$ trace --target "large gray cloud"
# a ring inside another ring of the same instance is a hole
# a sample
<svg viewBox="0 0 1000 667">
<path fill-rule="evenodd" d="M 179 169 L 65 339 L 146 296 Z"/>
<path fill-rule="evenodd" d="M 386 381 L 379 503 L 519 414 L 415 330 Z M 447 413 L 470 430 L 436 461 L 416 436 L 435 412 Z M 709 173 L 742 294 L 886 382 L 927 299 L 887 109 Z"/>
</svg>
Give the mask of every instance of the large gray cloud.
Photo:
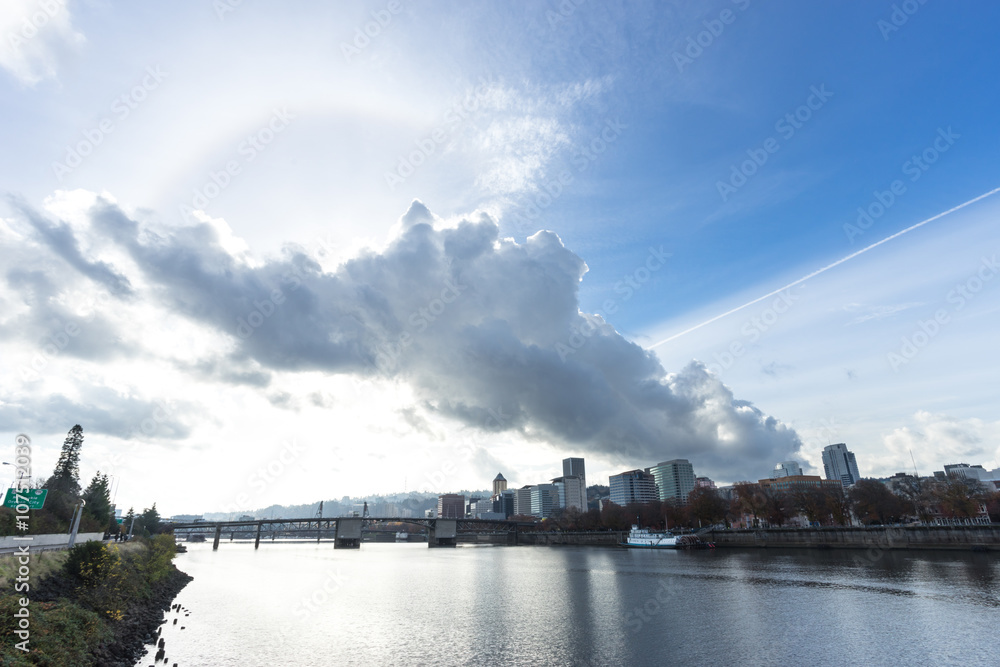
<svg viewBox="0 0 1000 667">
<path fill-rule="evenodd" d="M 444 228 L 435 227 L 431 213 L 417 201 L 400 221 L 400 232 L 382 252 L 366 251 L 327 272 L 301 249 L 287 248 L 282 256 L 252 267 L 223 250 L 214 227 L 207 224 L 155 231 L 131 218 L 113 204 L 101 200 L 90 212 L 93 230 L 125 249 L 142 272 L 149 297 L 231 337 L 238 347 L 225 372 L 241 383 L 266 385 L 269 370 L 314 370 L 401 379 L 413 386 L 423 410 L 443 414 L 472 427 L 496 431 L 517 430 L 538 441 L 570 444 L 589 453 L 619 454 L 624 465 L 645 465 L 675 456 L 691 458 L 698 471 L 728 479 L 741 478 L 797 451 L 801 444 L 795 432 L 734 394 L 698 362 L 669 374 L 654 355 L 623 337 L 599 317 L 578 312 L 578 290 L 587 265 L 550 232 L 540 231 L 521 244 L 499 237 L 498 223 L 484 215 Z M 254 362 L 242 375 L 231 366 L 238 357 Z M 213 361 L 206 360 L 202 373 L 218 373 Z"/>
</svg>

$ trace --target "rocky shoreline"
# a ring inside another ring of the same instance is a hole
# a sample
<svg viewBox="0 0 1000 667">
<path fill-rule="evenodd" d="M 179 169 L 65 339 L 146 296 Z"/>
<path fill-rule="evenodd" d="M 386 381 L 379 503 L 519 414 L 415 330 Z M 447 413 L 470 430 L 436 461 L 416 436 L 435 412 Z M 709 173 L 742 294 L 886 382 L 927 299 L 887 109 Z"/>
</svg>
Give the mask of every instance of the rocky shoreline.
<svg viewBox="0 0 1000 667">
<path fill-rule="evenodd" d="M 158 628 L 164 621 L 164 612 L 170 610 L 175 596 L 194 578 L 171 565 L 173 569 L 170 575 L 153 586 L 152 594 L 148 599 L 135 601 L 126 609 L 122 620 L 111 625 L 114 632 L 112 640 L 103 644 L 93 652 L 94 664 L 104 667 L 133 667 L 143 654 L 147 644 L 152 644 L 156 641 Z M 57 575 L 45 579 L 33 599 L 39 601 L 57 601 L 60 597 L 72 599 L 73 583 L 65 576 Z"/>
</svg>

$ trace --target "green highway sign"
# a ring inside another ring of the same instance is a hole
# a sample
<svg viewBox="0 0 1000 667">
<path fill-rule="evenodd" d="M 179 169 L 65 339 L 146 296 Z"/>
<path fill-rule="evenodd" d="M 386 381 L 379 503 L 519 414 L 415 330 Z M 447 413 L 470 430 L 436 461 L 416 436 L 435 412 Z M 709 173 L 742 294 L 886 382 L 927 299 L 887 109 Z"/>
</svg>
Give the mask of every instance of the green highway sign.
<svg viewBox="0 0 1000 667">
<path fill-rule="evenodd" d="M 16 509 L 18 505 L 27 505 L 28 509 L 35 510 L 42 509 L 47 495 L 47 489 L 31 489 L 20 491 L 13 489 L 8 489 L 4 501 L 4 507 Z"/>
</svg>

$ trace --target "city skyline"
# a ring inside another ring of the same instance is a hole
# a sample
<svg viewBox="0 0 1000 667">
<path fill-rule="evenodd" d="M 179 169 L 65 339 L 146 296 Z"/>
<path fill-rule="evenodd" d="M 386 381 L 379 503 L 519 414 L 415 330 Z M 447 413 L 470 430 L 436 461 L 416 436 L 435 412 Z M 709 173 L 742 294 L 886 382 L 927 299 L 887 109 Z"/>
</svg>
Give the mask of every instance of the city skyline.
<svg viewBox="0 0 1000 667">
<path fill-rule="evenodd" d="M 1000 467 L 1000 397 L 992 354 L 998 326 L 1000 180 L 993 58 L 1000 47 L 991 31 L 1000 8 L 923 4 L 901 25 L 892 24 L 893 4 L 815 5 L 719 1 L 707 4 L 486 5 L 322 5 L 300 10 L 238 3 L 179 5 L 164 13 L 145 6 L 13 1 L 0 20 L 0 89 L 4 105 L 0 250 L 7 261 L 0 275 L 0 437 L 31 436 L 38 474 L 52 470 L 66 429 L 83 425 L 82 478 L 101 471 L 118 479 L 120 502 L 195 512 L 201 503 L 252 507 L 338 495 L 474 486 L 502 469 L 509 479 L 552 480 L 564 454 L 585 457 L 591 481 L 660 461 L 688 459 L 700 473 L 724 484 L 795 458 L 806 472 L 820 471 L 825 446 L 846 441 L 872 476 L 932 466 L 938 457 Z M 208 485 L 191 469 L 220 471 Z"/>
</svg>

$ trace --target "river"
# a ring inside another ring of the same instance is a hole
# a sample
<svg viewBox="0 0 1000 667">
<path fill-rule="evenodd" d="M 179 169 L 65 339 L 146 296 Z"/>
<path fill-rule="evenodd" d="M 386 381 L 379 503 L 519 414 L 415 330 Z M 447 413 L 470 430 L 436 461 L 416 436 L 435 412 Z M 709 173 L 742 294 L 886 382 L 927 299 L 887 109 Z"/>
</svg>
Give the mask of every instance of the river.
<svg viewBox="0 0 1000 667">
<path fill-rule="evenodd" d="M 168 612 L 163 634 L 168 665 L 192 666 L 467 665 L 866 665 L 933 664 L 1000 665 L 1000 557 L 981 553 L 785 550 L 647 551 L 592 547 L 467 547 L 428 549 L 426 545 L 365 543 L 360 550 L 334 550 L 331 543 L 263 543 L 256 552 L 250 543 L 223 543 L 215 553 L 209 544 L 190 544 L 175 564 L 195 578 L 175 599 L 185 610 Z M 153 665 L 152 654 L 136 664 Z"/>
</svg>

